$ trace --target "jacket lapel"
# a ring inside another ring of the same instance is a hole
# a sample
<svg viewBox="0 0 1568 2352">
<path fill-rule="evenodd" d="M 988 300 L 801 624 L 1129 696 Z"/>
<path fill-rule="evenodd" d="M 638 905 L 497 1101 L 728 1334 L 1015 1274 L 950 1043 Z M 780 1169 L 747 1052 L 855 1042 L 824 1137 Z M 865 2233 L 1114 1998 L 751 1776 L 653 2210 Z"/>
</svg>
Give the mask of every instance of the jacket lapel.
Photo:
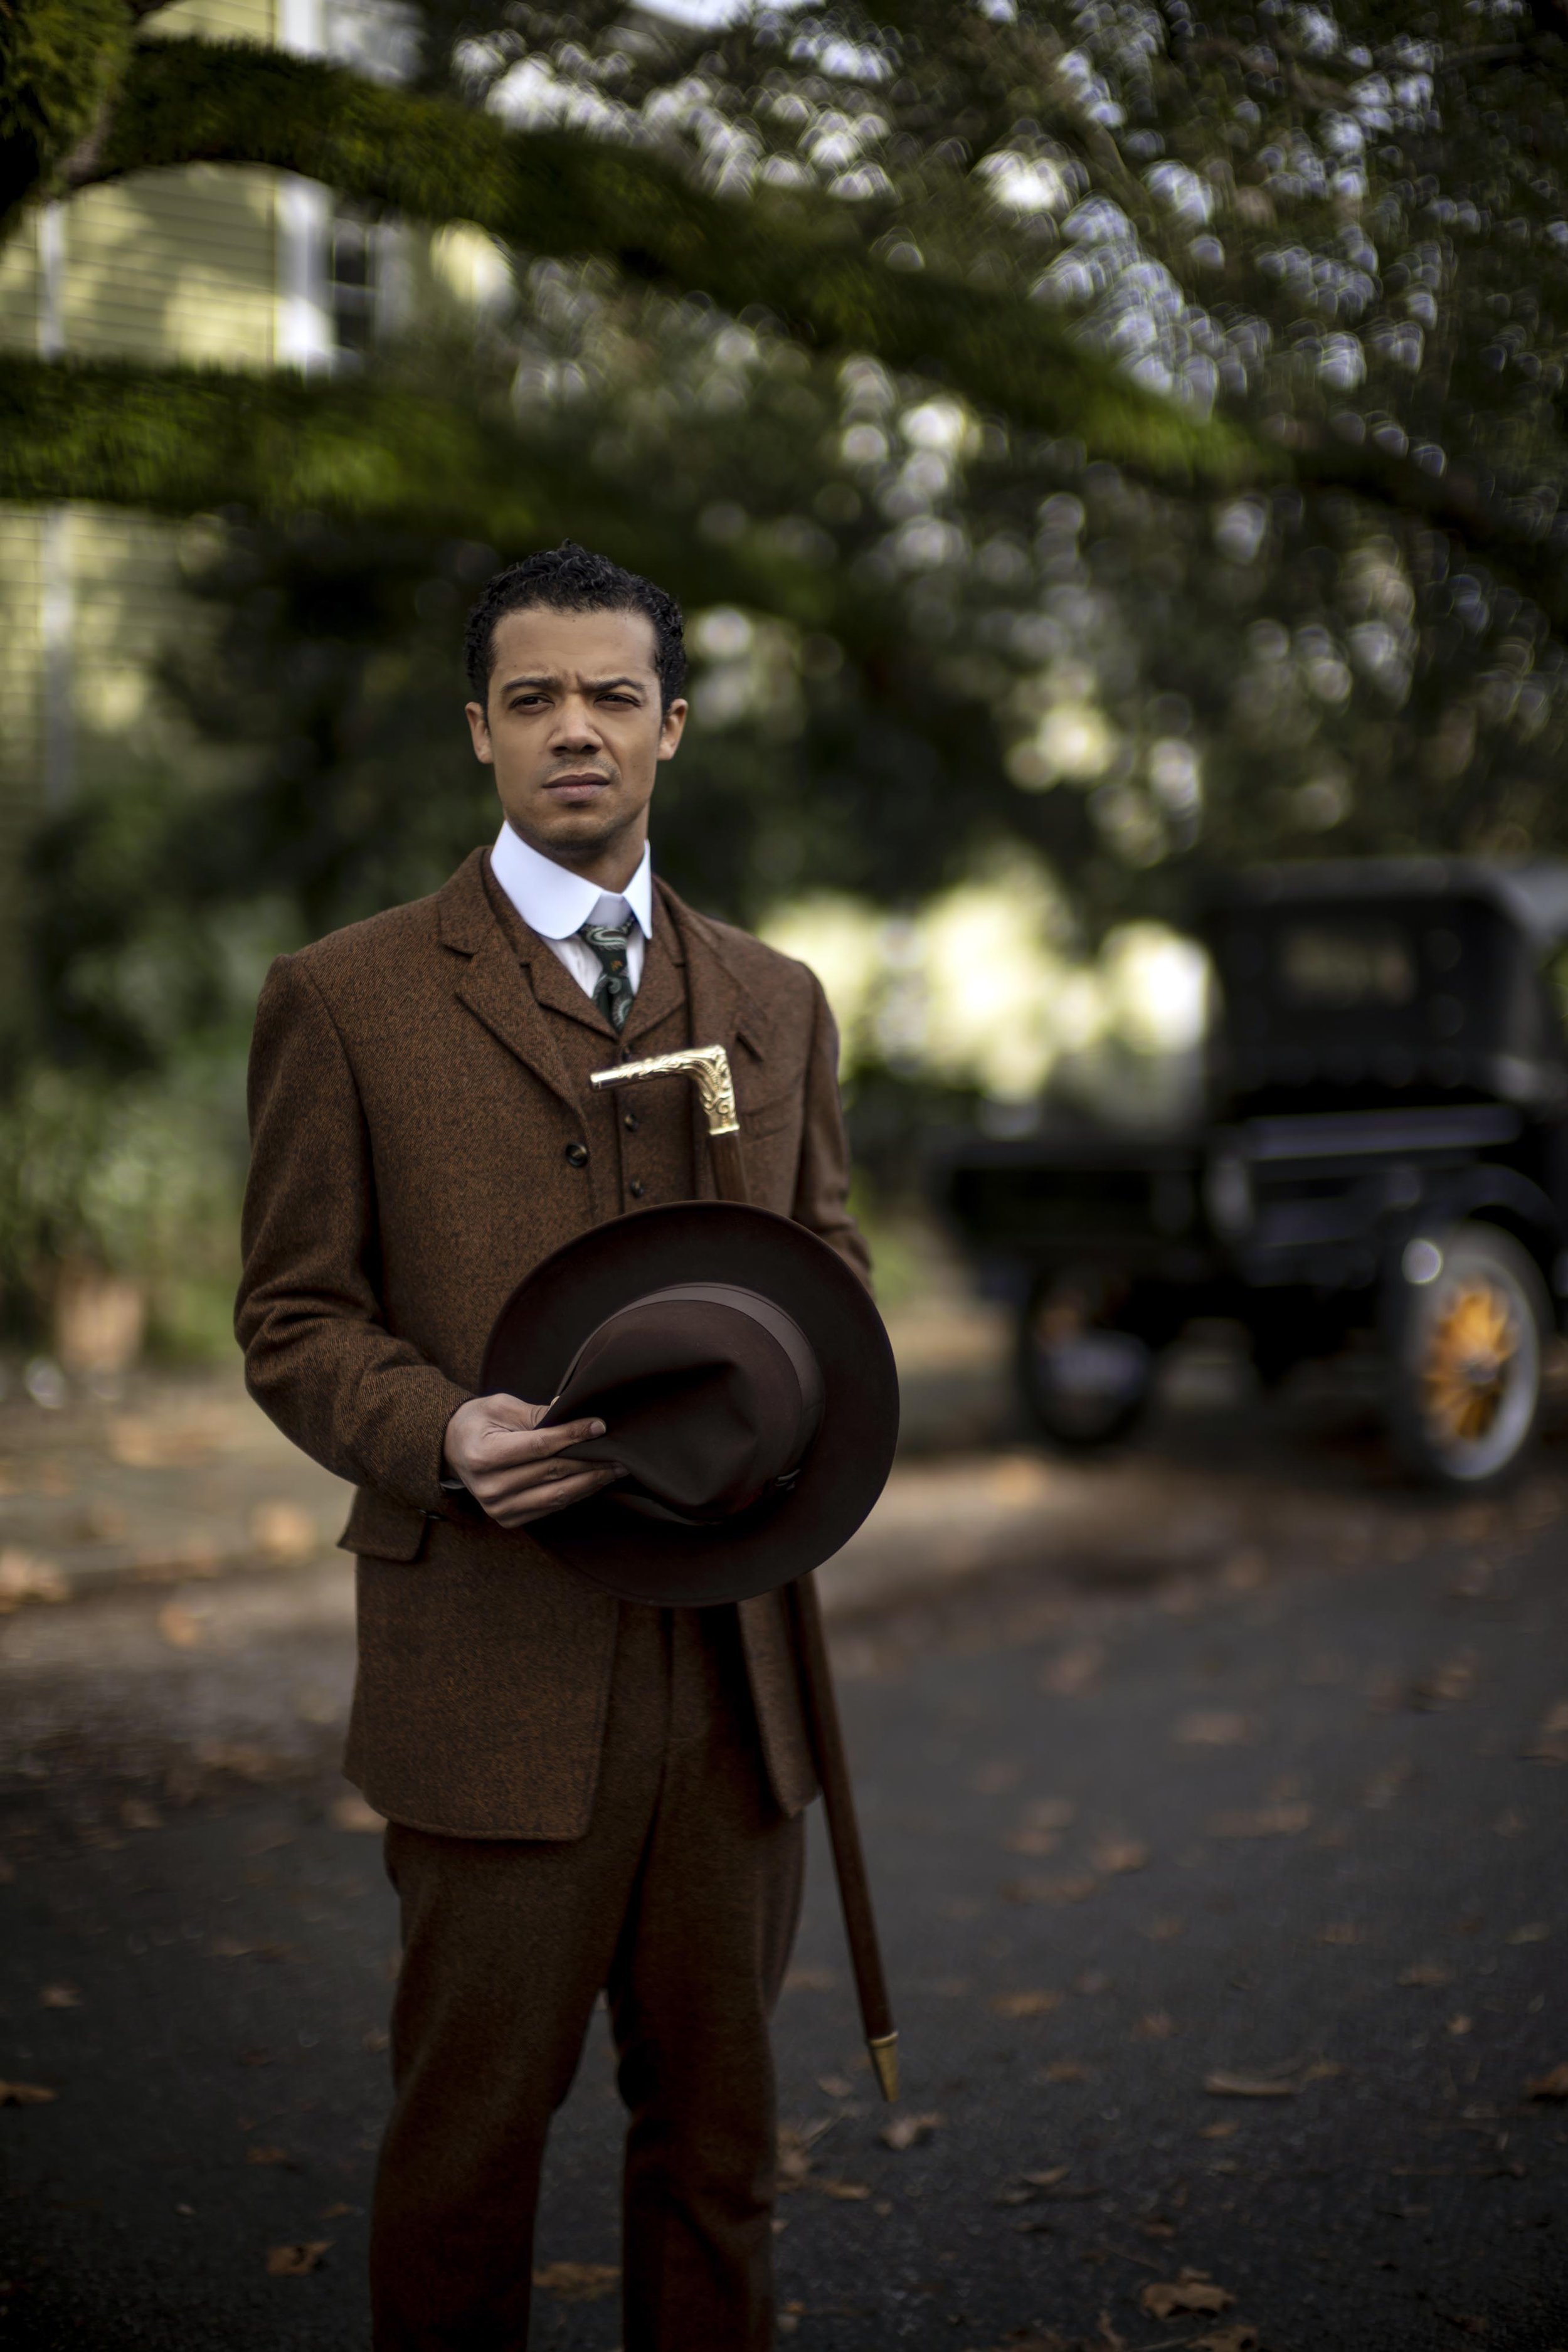
<svg viewBox="0 0 1568 2352">
<path fill-rule="evenodd" d="M 725 960 L 716 928 L 684 905 L 663 883 L 657 884 L 660 908 L 685 966 L 691 1045 L 723 1044 L 743 1097 L 748 1066 L 758 1066 L 765 1060 L 766 1025 L 763 1013 Z M 717 1196 L 705 1137 L 696 1156 L 700 1198 Z"/>
<path fill-rule="evenodd" d="M 455 995 L 519 1061 L 579 1116 L 581 1104 L 516 949 L 504 932 L 489 898 L 483 877 L 483 850 L 476 850 L 437 895 L 441 943 L 452 953 L 455 965 Z M 575 987 L 552 956 L 548 958 L 565 982 Z M 591 1019 L 593 1006 L 584 1000 Z"/>
</svg>

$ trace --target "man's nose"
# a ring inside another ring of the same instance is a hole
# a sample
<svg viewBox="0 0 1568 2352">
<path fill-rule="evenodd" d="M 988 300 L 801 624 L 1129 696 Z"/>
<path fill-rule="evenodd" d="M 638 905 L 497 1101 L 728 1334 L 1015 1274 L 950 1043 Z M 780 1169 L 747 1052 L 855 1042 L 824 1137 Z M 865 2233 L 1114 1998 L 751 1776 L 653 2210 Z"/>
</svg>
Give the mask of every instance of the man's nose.
<svg viewBox="0 0 1568 2352">
<path fill-rule="evenodd" d="M 561 751 L 576 751 L 601 748 L 604 739 L 590 704 L 584 698 L 569 697 L 561 704 L 552 733 L 552 744 Z"/>
</svg>

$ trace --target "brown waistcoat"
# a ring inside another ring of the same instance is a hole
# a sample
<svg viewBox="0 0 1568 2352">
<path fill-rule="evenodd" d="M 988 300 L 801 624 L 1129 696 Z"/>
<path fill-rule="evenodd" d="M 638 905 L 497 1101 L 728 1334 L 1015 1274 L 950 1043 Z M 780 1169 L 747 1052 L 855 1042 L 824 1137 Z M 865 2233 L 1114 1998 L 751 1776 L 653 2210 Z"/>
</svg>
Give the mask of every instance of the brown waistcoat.
<svg viewBox="0 0 1568 2352">
<path fill-rule="evenodd" d="M 620 1040 L 551 950 L 517 919 L 477 851 L 437 895 L 333 935 L 272 967 L 258 1008 L 251 1066 L 252 1165 L 244 1221 L 245 1268 L 236 1318 L 252 1392 L 294 1442 L 361 1488 L 343 1541 L 358 1556 L 360 1661 L 347 1769 L 379 1811 L 408 1825 L 457 1835 L 555 1839 L 581 1836 L 590 1816 L 616 1627 L 617 1605 L 519 1532 L 471 1517 L 439 1488 L 446 1422 L 476 1387 L 489 1325 L 522 1274 L 570 1238 L 609 1216 L 713 1190 L 689 1090 L 678 1081 L 617 1098 L 588 1086 L 594 1069 L 689 1042 L 725 1044 L 734 1069 L 754 1199 L 812 1227 L 864 1275 L 865 1248 L 849 1217 L 833 1024 L 814 976 L 743 933 L 696 915 L 662 885 L 640 988 Z M 740 1607 L 746 1664 L 775 1795 L 792 1813 L 815 1792 L 781 1603 L 773 1595 Z"/>
</svg>

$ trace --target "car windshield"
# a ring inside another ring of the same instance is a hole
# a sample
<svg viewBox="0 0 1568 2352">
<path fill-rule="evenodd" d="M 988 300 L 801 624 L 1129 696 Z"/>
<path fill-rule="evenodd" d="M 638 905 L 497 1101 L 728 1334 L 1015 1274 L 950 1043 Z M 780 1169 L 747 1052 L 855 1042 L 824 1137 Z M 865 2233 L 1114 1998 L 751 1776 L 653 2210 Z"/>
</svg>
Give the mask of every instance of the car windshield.
<svg viewBox="0 0 1568 2352">
<path fill-rule="evenodd" d="M 1279 934 L 1277 965 L 1278 986 L 1284 1002 L 1304 1009 L 1347 1010 L 1367 1005 L 1402 1005 L 1411 1002 L 1416 991 L 1415 962 L 1409 941 L 1401 927 L 1387 921 L 1313 920 L 1289 923 Z"/>
</svg>

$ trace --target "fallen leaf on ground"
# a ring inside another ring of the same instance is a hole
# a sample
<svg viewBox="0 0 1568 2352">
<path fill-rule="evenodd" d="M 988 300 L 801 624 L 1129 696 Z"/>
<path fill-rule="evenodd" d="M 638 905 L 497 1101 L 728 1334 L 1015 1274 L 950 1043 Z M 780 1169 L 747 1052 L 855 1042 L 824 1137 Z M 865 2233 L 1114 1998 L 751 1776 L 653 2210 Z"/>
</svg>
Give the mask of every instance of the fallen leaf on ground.
<svg viewBox="0 0 1568 2352">
<path fill-rule="evenodd" d="M 1214 1836 L 1237 1839 L 1300 1834 L 1309 1827 L 1312 1819 L 1312 1806 L 1303 1801 L 1287 1801 L 1246 1811 L 1225 1812 L 1212 1818 L 1208 1824 L 1208 1833 Z"/>
<path fill-rule="evenodd" d="M 332 1827 L 340 1831 L 352 1832 L 378 1833 L 385 1828 L 385 1821 L 358 1791 L 350 1791 L 337 1797 L 331 1805 L 329 1817 Z"/>
<path fill-rule="evenodd" d="M 1471 2032 L 1473 2025 L 1473 2018 L 1468 2014 L 1458 2013 L 1447 2020 L 1446 2029 L 1449 2035 L 1456 2037 L 1463 2037 Z"/>
<path fill-rule="evenodd" d="M 1568 2062 L 1555 2064 L 1543 2074 L 1530 2081 L 1526 2086 L 1526 2095 L 1534 2100 L 1552 2101 L 1568 2100 Z"/>
<path fill-rule="evenodd" d="M 1558 1763 L 1568 1762 L 1568 1700 L 1561 1700 L 1549 1708 L 1523 1752 L 1527 1759 Z"/>
<path fill-rule="evenodd" d="M 1162 2040 L 1173 2037 L 1178 2031 L 1175 2021 L 1166 2011 L 1158 2011 L 1146 2013 L 1141 2017 L 1133 2031 L 1135 2038 L 1152 2040 Z"/>
<path fill-rule="evenodd" d="M 194 1751 L 195 1761 L 205 1769 L 226 1771 L 247 1780 L 262 1781 L 288 1769 L 289 1759 L 280 1754 L 250 1742 L 203 1741 L 197 1744 Z"/>
<path fill-rule="evenodd" d="M 1082 2082 L 1090 2079 L 1092 2071 L 1085 2063 L 1074 2059 L 1060 2059 L 1050 2062 L 1039 2071 L 1037 2080 L 1046 2084 L 1056 2084 Z"/>
<path fill-rule="evenodd" d="M 1205 2273 L 1184 2269 L 1174 2282 L 1151 2282 L 1141 2289 L 1139 2300 L 1142 2309 L 1153 2317 L 1163 2320 L 1184 2315 L 1216 2315 L 1231 2307 L 1237 2299 L 1233 2294 L 1210 2280 Z"/>
<path fill-rule="evenodd" d="M 16 1548 L 0 1549 L 0 1613 L 10 1613 L 27 1601 L 58 1604 L 68 1601 L 72 1595 L 69 1582 L 54 1562 Z"/>
<path fill-rule="evenodd" d="M 1070 2169 L 1069 2164 L 1062 2163 L 1044 2169 L 1024 2173 L 1020 2178 L 1032 2189 L 1043 2191 L 1051 2189 L 1066 2179 Z"/>
<path fill-rule="evenodd" d="M 1140 1840 L 1110 1838 L 1101 1842 L 1093 1848 L 1089 1856 L 1092 1868 L 1103 1875 L 1113 1875 L 1139 1871 L 1146 1867 L 1152 1857 L 1152 1849 Z"/>
<path fill-rule="evenodd" d="M 1432 1987 L 1444 1985 L 1451 1981 L 1451 1971 L 1440 1964 L 1431 1960 L 1424 1960 L 1409 1966 L 1400 1972 L 1395 1980 L 1398 1986 L 1405 1988 Z"/>
<path fill-rule="evenodd" d="M 806 1991 L 826 1991 L 833 1990 L 837 1980 L 833 1970 L 825 1968 L 802 1965 L 791 1967 L 786 1973 L 783 1987 L 784 1992 Z"/>
<path fill-rule="evenodd" d="M 1205 2075 L 1203 2088 L 1212 2095 L 1250 2098 L 1271 2098 L 1296 2095 L 1300 2084 L 1294 2080 L 1278 2076 L 1255 2074 L 1226 2070 L 1214 2070 Z"/>
<path fill-rule="evenodd" d="M 1506 1940 L 1512 1946 L 1522 1946 L 1549 1940 L 1551 1931 L 1550 1927 L 1545 1923 L 1528 1923 L 1510 1932 Z"/>
<path fill-rule="evenodd" d="M 1253 1736 L 1253 1725 L 1246 1715 L 1236 1711 L 1208 1709 L 1189 1712 L 1179 1718 L 1173 1729 L 1173 1737 L 1178 1744 L 1222 1747 L 1248 1744 Z"/>
<path fill-rule="evenodd" d="M 1235 2136 L 1241 2127 L 1235 2120 L 1223 2120 L 1207 2125 L 1200 2129 L 1199 2136 L 1208 2140 L 1221 2140 Z"/>
<path fill-rule="evenodd" d="M 994 2014 L 1009 2020 L 1027 2019 L 1046 2015 L 1061 2006 L 1064 1996 L 1055 1991 L 1040 1990 L 1013 1991 L 994 1996 L 989 2005 Z"/>
<path fill-rule="evenodd" d="M 1076 1807 L 1072 1801 L 1058 1797 L 1047 1797 L 1030 1801 L 1024 1808 L 1021 1820 L 1024 1826 L 1038 1831 L 1061 1830 L 1070 1825 L 1076 1815 Z"/>
<path fill-rule="evenodd" d="M 1097 2323 L 1098 2332 L 1096 2338 L 1089 2339 L 1091 2352 L 1127 2352 L 1126 2340 L 1115 2328 L 1107 2311 L 1099 2312 Z"/>
<path fill-rule="evenodd" d="M 1049 1660 L 1040 1674 L 1040 1686 L 1047 1695 L 1067 1696 L 1088 1695 L 1096 1685 L 1106 1660 L 1106 1647 L 1101 1642 L 1089 1641 L 1071 1645 Z"/>
<path fill-rule="evenodd" d="M 1156 1942 L 1166 1942 L 1179 1939 L 1185 1932 L 1184 1921 L 1177 1915 L 1159 1915 L 1140 1927 L 1139 1932 L 1148 1939 Z"/>
<path fill-rule="evenodd" d="M 1410 1704 L 1416 1708 L 1428 1711 L 1443 1706 L 1462 1703 L 1473 1696 L 1477 1679 L 1477 1667 L 1473 1657 L 1460 1656 L 1440 1664 L 1411 1685 Z"/>
<path fill-rule="evenodd" d="M 253 2145 L 247 2149 L 247 2163 L 252 2166 L 282 2167 L 293 2169 L 299 2169 L 297 2162 L 287 2149 L 280 2147 L 267 2145 Z"/>
<path fill-rule="evenodd" d="M 929 2140 L 943 2119 L 936 2113 L 903 2115 L 895 2118 L 883 2126 L 879 2135 L 882 2143 L 890 2149 L 901 2152 Z"/>
<path fill-rule="evenodd" d="M 44 1986 L 39 1994 L 40 2005 L 49 2009 L 61 2010 L 74 2009 L 80 2006 L 82 1997 L 78 1988 L 63 1983 L 56 1983 Z"/>
<path fill-rule="evenodd" d="M 837 2201 L 862 2201 L 869 2199 L 870 2191 L 868 2185 L 834 2177 L 823 2177 L 816 2179 L 811 2184 L 821 2193 Z"/>
<path fill-rule="evenodd" d="M 837 2074 L 826 2074 L 817 2077 L 818 2087 L 827 2095 L 836 2099 L 845 2099 L 853 2096 L 854 2085 L 847 2077 Z"/>
<path fill-rule="evenodd" d="M 1057 1851 L 1062 1843 L 1061 1832 L 1053 1829 L 1026 1827 L 1005 1832 L 1000 1842 L 1005 1850 L 1037 1858 L 1046 1856 Z"/>
<path fill-rule="evenodd" d="M 290 1957 L 290 1947 L 270 1942 L 249 1943 L 229 1935 L 222 1935 L 214 1938 L 207 1948 L 209 1956 L 221 1958 L 256 1958 L 268 1960 L 281 1960 Z"/>
<path fill-rule="evenodd" d="M 204 1638 L 205 1629 L 201 1619 L 191 1610 L 179 1602 L 170 1602 L 159 1611 L 156 1622 L 160 1634 L 170 1646 L 184 1649 L 199 1646 Z"/>
<path fill-rule="evenodd" d="M 1381 1769 L 1367 1783 L 1362 1798 L 1363 1808 L 1372 1810 L 1385 1810 L 1414 1777 L 1414 1765 L 1407 1759 L 1398 1759 Z"/>
<path fill-rule="evenodd" d="M 295 1503 L 275 1498 L 257 1505 L 249 1516 L 249 1533 L 257 1549 L 278 1564 L 296 1564 L 309 1558 L 321 1545 L 321 1533 L 312 1516 Z"/>
<path fill-rule="evenodd" d="M 1319 1931 L 1316 1939 L 1321 1945 L 1346 1948 L 1360 1944 L 1363 1939 L 1363 1930 L 1354 1922 L 1336 1922 L 1329 1925 Z"/>
<path fill-rule="evenodd" d="M 52 2103 L 57 2099 L 58 2095 L 55 2089 L 30 2083 L 0 2081 L 0 2106 L 39 2105 Z"/>
<path fill-rule="evenodd" d="M 295 2276 L 307 2274 L 318 2269 L 333 2241 L 290 2243 L 273 2247 L 268 2253 L 266 2266 L 268 2274 L 277 2276 Z"/>
<path fill-rule="evenodd" d="M 1192 2341 L 1187 2352 L 1258 2352 L 1260 2339 L 1258 2330 L 1247 2323 L 1228 2326 L 1206 2333 Z"/>
<path fill-rule="evenodd" d="M 390 2045 L 390 2035 L 385 2029 L 373 2028 L 366 2031 L 362 2039 L 362 2046 L 366 2052 L 374 2053 L 386 2051 Z"/>
<path fill-rule="evenodd" d="M 533 2285 L 565 2303 L 586 2303 L 600 2300 L 615 2291 L 621 2276 L 618 2266 L 560 2261 L 533 2271 Z"/>
<path fill-rule="evenodd" d="M 322 2210 L 319 2217 L 323 2220 L 341 2218 L 359 2213 L 363 2210 L 360 2206 L 342 2201 L 338 2201 Z"/>
<path fill-rule="evenodd" d="M 163 1825 L 163 1818 L 153 1805 L 142 1800 L 128 1799 L 120 1807 L 120 1819 L 123 1827 L 137 1832 L 150 1832 L 161 1830 Z"/>
<path fill-rule="evenodd" d="M 1028 1877 L 1005 1882 L 999 1890 L 1005 1900 L 1022 1905 L 1054 1905 L 1075 1904 L 1088 1899 L 1097 1892 L 1102 1882 L 1095 1874 L 1069 1874 L 1054 1877 Z"/>
</svg>

